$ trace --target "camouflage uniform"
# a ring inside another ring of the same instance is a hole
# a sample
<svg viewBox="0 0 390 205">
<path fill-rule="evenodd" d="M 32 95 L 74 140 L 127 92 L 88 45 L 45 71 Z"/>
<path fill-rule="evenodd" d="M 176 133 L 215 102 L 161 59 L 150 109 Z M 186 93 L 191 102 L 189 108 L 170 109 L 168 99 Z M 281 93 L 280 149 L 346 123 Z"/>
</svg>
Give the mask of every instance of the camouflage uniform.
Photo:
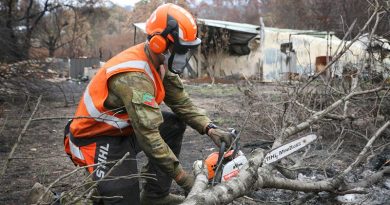
<svg viewBox="0 0 390 205">
<path fill-rule="evenodd" d="M 172 110 L 175 114 L 161 111 L 160 107 L 156 104 L 148 105 L 145 104 L 145 96 L 154 96 L 154 90 L 153 83 L 145 74 L 138 72 L 129 72 L 117 74 L 110 78 L 108 82 L 109 94 L 105 102 L 104 106 L 109 109 L 125 108 L 124 111 L 128 113 L 134 132 L 133 136 L 115 137 L 99 137 L 99 140 L 110 143 L 110 148 L 116 147 L 117 152 L 108 156 L 108 160 L 116 160 L 121 158 L 129 150 L 131 158 L 135 159 L 137 152 L 144 151 L 149 160 L 148 164 L 144 169 L 146 173 L 156 174 L 156 180 L 147 179 L 143 190 L 151 197 L 160 197 L 169 194 L 169 190 L 173 178 L 177 177 L 183 170 L 178 159 L 180 152 L 183 134 L 185 130 L 186 124 L 197 130 L 199 133 L 204 134 L 204 127 L 211 122 L 202 110 L 194 106 L 188 95 L 184 90 L 183 85 L 179 76 L 168 71 L 163 80 L 163 84 L 166 92 L 164 101 Z M 130 179 L 128 180 L 118 180 L 101 182 L 98 188 L 100 195 L 105 196 L 112 196 L 123 195 L 128 204 L 130 199 L 134 205 L 139 200 L 138 179 Z M 137 165 L 135 160 L 125 162 L 112 173 L 111 176 L 121 176 L 138 173 Z M 104 199 L 104 203 L 118 203 L 117 199 Z M 109 170 L 112 166 L 108 165 L 105 169 Z"/>
<path fill-rule="evenodd" d="M 160 107 L 156 103 L 155 106 L 144 106 L 143 99 L 144 93 L 154 94 L 153 82 L 141 73 L 131 72 L 116 75 L 109 80 L 109 88 L 110 92 L 105 104 L 107 108 L 116 108 L 124 106 L 131 120 L 137 140 L 143 151 L 147 154 L 149 158 L 157 162 L 154 162 L 173 178 L 175 177 L 179 168 L 179 164 L 175 165 L 178 160 L 163 140 L 160 135 L 158 128 L 163 121 Z M 169 106 L 176 115 L 182 120 L 200 133 L 204 135 L 204 127 L 212 121 L 205 115 L 205 112 L 194 105 L 185 91 L 183 85 L 179 76 L 168 71 L 164 78 L 163 82 L 166 93 L 164 100 L 165 104 Z"/>
</svg>

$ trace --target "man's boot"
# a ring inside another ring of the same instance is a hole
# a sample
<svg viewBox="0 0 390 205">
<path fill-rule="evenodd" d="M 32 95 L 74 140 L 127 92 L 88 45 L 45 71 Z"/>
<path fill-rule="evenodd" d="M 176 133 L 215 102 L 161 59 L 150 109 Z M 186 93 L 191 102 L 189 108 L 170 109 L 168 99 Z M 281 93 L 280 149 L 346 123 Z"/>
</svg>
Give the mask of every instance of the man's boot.
<svg viewBox="0 0 390 205">
<path fill-rule="evenodd" d="M 152 197 L 148 196 L 148 194 L 143 191 L 142 190 L 140 197 L 141 205 L 175 205 L 183 203 L 185 197 L 183 196 L 172 194 L 168 194 L 167 196 L 161 197 L 155 198 L 157 197 Z"/>
<path fill-rule="evenodd" d="M 27 200 L 28 204 L 37 204 L 39 200 L 41 197 L 42 195 L 42 200 L 41 198 L 40 203 L 46 204 L 46 203 L 50 204 L 54 202 L 57 198 L 55 194 L 47 188 L 43 186 L 43 185 L 39 183 L 35 183 L 30 192 Z M 59 205 L 59 202 L 58 203 Z"/>
</svg>

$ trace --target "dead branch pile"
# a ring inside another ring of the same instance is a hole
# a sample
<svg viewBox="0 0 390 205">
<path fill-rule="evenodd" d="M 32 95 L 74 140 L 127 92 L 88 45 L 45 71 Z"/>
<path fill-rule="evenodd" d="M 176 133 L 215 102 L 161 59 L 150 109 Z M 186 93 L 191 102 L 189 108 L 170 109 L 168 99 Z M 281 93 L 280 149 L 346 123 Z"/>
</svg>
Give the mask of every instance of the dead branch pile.
<svg viewBox="0 0 390 205">
<path fill-rule="evenodd" d="M 29 77 L 39 79 L 44 79 L 58 77 L 59 73 L 51 68 L 51 64 L 53 64 L 48 60 L 24 60 L 26 61 L 22 61 L 11 64 L 0 64 L 0 78 L 9 79 L 15 77 Z"/>
</svg>

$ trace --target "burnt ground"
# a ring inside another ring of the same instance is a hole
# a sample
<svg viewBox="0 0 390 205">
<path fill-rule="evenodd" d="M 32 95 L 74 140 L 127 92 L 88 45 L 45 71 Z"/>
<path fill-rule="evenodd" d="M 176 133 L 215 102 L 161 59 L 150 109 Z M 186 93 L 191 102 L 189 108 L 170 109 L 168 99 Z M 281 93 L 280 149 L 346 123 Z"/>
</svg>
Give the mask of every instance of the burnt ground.
<svg viewBox="0 0 390 205">
<path fill-rule="evenodd" d="M 0 181 L 0 204 L 26 204 L 26 198 L 31 188 L 36 181 L 45 185 L 49 184 L 59 177 L 76 169 L 63 151 L 63 128 L 67 121 L 66 119 L 56 119 L 32 122 L 17 148 L 5 174 Z M 9 153 L 26 121 L 32 112 L 39 94 L 43 94 L 43 99 L 34 118 L 72 116 L 76 108 L 79 99 L 86 85 L 85 83 L 67 81 L 47 82 L 49 81 L 29 82 L 22 80 L 23 84 L 12 84 L 17 92 L 0 95 L 0 167 L 2 168 Z M 214 121 L 222 127 L 229 127 L 242 128 L 248 107 L 244 94 L 238 90 L 236 84 L 219 84 L 212 86 L 204 84 L 187 83 L 186 88 L 195 103 L 206 110 Z M 192 164 L 196 159 L 205 159 L 211 152 L 216 151 L 212 142 L 207 136 L 202 136 L 189 127 L 185 134 L 180 160 L 186 170 L 191 170 Z M 241 199 L 234 204 L 268 204 L 272 201 L 277 204 L 288 204 L 290 200 L 303 195 L 303 193 L 294 194 L 292 191 L 270 190 L 259 191 L 249 197 L 255 200 Z M 259 127 L 249 122 L 241 136 L 242 149 L 245 154 L 257 147 L 267 148 L 269 139 L 258 132 Z M 388 178 L 370 188 L 370 192 L 359 201 L 365 204 L 389 204 L 390 196 L 389 183 Z M 365 142 L 350 138 L 345 140 L 350 146 L 346 149 L 342 149 L 342 155 L 331 164 L 331 172 L 339 171 L 353 160 L 354 155 L 359 152 Z M 313 153 L 320 156 L 328 152 L 328 148 L 335 139 L 323 137 L 314 146 Z M 76 175 L 58 183 L 53 187 L 54 191 L 60 192 L 69 189 L 73 183 L 77 182 L 82 177 Z M 308 202 L 310 204 L 341 204 L 332 196 L 324 193 Z M 314 171 L 300 176 L 301 179 L 314 178 L 323 180 L 324 176 Z M 268 85 L 257 85 L 265 92 L 272 92 L 275 87 Z M 139 162 L 139 168 L 145 163 L 145 157 L 140 153 Z M 182 192 L 175 184 L 172 188 L 172 192 Z M 311 163 L 318 163 L 318 158 Z M 326 136 L 324 129 L 321 134 Z M 26 92 L 32 96 L 28 98 Z"/>
</svg>

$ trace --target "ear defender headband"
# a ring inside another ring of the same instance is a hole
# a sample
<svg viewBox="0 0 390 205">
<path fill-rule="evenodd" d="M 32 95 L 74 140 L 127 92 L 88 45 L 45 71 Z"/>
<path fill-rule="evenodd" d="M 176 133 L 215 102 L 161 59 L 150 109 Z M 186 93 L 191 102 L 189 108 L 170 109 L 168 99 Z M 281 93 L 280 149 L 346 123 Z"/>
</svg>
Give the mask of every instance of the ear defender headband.
<svg viewBox="0 0 390 205">
<path fill-rule="evenodd" d="M 149 43 L 149 47 L 151 51 L 157 54 L 161 54 L 162 53 L 166 50 L 168 46 L 168 42 L 167 38 L 168 34 L 169 34 L 176 29 L 177 29 L 178 25 L 177 21 L 168 15 L 167 20 L 167 27 L 160 33 L 158 33 L 148 37 Z"/>
</svg>

